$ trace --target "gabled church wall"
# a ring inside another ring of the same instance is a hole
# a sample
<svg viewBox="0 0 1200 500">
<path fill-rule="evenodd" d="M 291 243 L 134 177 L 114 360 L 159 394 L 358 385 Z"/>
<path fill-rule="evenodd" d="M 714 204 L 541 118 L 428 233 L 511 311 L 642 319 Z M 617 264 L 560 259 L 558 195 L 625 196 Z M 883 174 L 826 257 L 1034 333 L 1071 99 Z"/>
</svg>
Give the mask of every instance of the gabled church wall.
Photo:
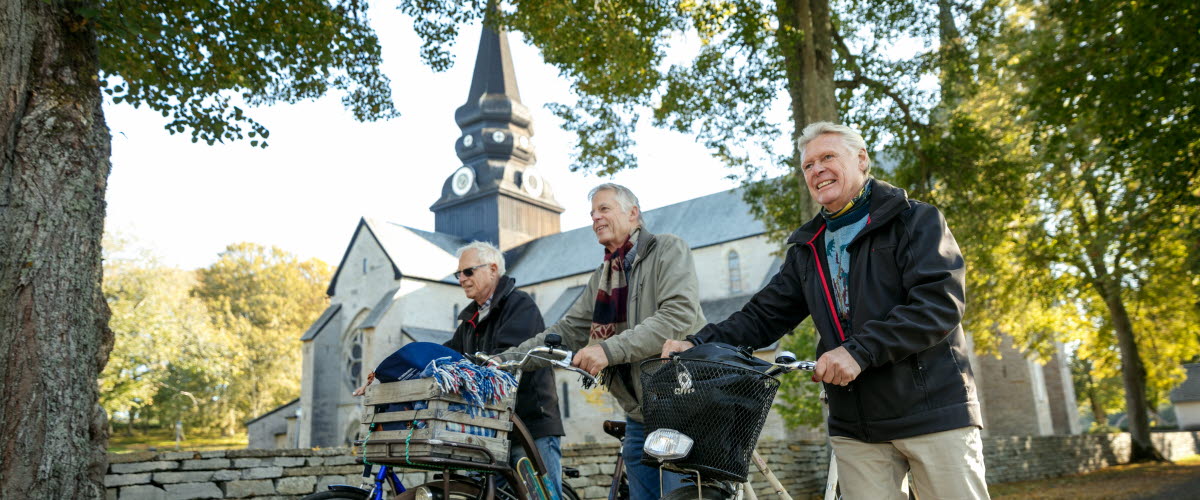
<svg viewBox="0 0 1200 500">
<path fill-rule="evenodd" d="M 346 325 L 343 314 L 339 312 L 313 340 L 303 343 L 304 362 L 303 363 L 301 405 L 300 446 L 329 446 L 336 443 L 336 438 L 330 429 L 338 422 L 337 405 L 341 380 L 339 363 L 341 335 Z"/>
<path fill-rule="evenodd" d="M 693 255 L 700 287 L 700 300 L 712 300 L 737 295 L 753 293 L 759 290 L 775 258 L 772 254 L 779 246 L 770 243 L 765 235 L 761 235 L 732 241 L 693 250 Z M 736 252 L 738 273 L 740 277 L 740 286 L 735 290 L 732 286 L 730 262 L 731 252 Z"/>
<path fill-rule="evenodd" d="M 978 355 L 972 360 L 976 383 L 979 389 L 979 397 L 983 401 L 985 428 L 990 436 L 1019 435 L 1049 435 L 1054 433 L 1048 398 L 1054 397 L 1063 398 L 1063 394 L 1049 395 L 1041 366 L 1026 357 L 1014 347 L 1011 338 L 1005 338 L 998 353 Z"/>
<path fill-rule="evenodd" d="M 395 317 L 402 318 L 402 326 L 408 326 L 445 331 L 453 331 L 455 326 L 454 311 L 455 304 L 462 308 L 468 301 L 459 286 L 442 283 L 404 279 L 401 282 L 401 292 L 402 300 L 396 305 L 402 309 L 394 312 Z M 452 273 L 455 269 L 447 269 L 447 274 Z"/>
<path fill-rule="evenodd" d="M 342 304 L 344 310 L 357 311 L 374 307 L 383 294 L 396 286 L 398 281 L 395 277 L 391 261 L 383 249 L 365 226 L 360 226 L 359 233 L 354 236 L 352 246 L 344 259 L 343 268 L 337 271 L 335 294 L 331 299 L 331 304 Z"/>
</svg>

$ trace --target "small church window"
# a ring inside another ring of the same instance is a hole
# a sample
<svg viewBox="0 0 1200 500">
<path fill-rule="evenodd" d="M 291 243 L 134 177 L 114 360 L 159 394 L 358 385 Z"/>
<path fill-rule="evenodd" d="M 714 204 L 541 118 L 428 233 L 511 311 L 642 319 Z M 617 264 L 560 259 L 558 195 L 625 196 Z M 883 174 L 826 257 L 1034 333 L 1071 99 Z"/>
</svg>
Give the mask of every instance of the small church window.
<svg viewBox="0 0 1200 500">
<path fill-rule="evenodd" d="M 368 259 L 363 257 L 362 262 L 362 266 L 363 274 L 367 274 L 368 270 Z"/>
<path fill-rule="evenodd" d="M 731 250 L 728 255 L 729 280 L 731 293 L 742 293 L 742 285 L 739 256 L 736 251 Z"/>
<path fill-rule="evenodd" d="M 345 381 L 350 389 L 356 389 L 362 384 L 362 335 L 361 330 L 357 330 L 352 336 L 351 342 L 346 351 L 346 357 L 345 364 L 346 368 L 345 377 Z"/>
</svg>

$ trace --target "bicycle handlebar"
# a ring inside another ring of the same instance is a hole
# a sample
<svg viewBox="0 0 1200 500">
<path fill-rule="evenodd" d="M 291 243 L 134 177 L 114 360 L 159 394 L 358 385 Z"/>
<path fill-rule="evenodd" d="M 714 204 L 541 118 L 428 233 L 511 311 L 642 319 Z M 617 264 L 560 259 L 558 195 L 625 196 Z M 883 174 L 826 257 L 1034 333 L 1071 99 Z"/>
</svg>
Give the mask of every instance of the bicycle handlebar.
<svg viewBox="0 0 1200 500">
<path fill-rule="evenodd" d="M 476 352 L 473 357 L 488 366 L 503 370 L 521 369 L 530 358 L 546 361 L 553 365 L 578 373 L 592 384 L 596 383 L 596 379 L 588 372 L 572 365 L 573 353 L 572 351 L 544 346 L 540 346 L 531 349 L 518 360 L 497 361 L 497 358 L 508 355 L 519 355 L 523 353 L 502 353 L 495 355 L 490 355 L 480 352 Z M 555 355 L 559 359 L 553 359 L 539 354 Z"/>
<path fill-rule="evenodd" d="M 815 371 L 816 361 L 796 360 L 795 355 L 789 351 L 783 351 L 777 357 L 771 368 L 767 369 L 767 374 L 773 376 L 793 371 Z"/>
</svg>

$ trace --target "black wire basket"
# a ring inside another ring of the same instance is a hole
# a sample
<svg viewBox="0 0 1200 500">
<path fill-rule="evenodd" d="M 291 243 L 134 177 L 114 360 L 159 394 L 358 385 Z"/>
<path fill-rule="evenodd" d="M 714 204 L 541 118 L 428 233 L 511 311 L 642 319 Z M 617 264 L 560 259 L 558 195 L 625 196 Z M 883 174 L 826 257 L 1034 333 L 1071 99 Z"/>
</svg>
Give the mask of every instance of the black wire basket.
<svg viewBox="0 0 1200 500">
<path fill-rule="evenodd" d="M 687 457 L 669 462 L 674 468 L 699 471 L 704 477 L 742 482 L 747 480 L 749 462 L 779 386 L 778 380 L 761 372 L 721 362 L 678 358 L 647 360 L 641 363 L 643 395 L 642 409 L 645 420 L 646 434 L 665 428 L 681 432 L 694 440 L 694 445 Z"/>
</svg>

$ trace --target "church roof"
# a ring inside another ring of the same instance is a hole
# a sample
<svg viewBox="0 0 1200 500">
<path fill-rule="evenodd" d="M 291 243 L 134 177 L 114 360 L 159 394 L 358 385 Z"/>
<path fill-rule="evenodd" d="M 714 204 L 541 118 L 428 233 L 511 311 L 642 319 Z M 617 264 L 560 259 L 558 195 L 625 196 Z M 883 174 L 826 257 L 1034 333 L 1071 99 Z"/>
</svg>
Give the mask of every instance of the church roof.
<svg viewBox="0 0 1200 500">
<path fill-rule="evenodd" d="M 692 250 L 764 234 L 765 226 L 751 215 L 749 207 L 742 199 L 742 189 L 733 189 L 646 211 L 643 215 L 649 230 L 655 233 L 669 233 L 681 237 Z M 457 286 L 452 274 L 457 262 L 454 252 L 469 241 L 449 234 L 426 231 L 388 222 L 378 222 L 364 216 L 359 225 L 367 231 L 356 231 L 355 238 L 368 234 L 375 238 L 391 261 L 396 278 L 405 277 L 434 281 Z M 506 252 L 508 275 L 516 279 L 518 286 L 527 286 L 592 271 L 601 261 L 603 251 L 589 225 L 580 228 L 536 239 Z M 337 279 L 354 244 L 352 239 L 326 293 L 333 296 Z M 392 256 L 405 255 L 405 261 L 397 262 Z"/>
<path fill-rule="evenodd" d="M 1200 363 L 1186 364 L 1184 366 L 1187 372 L 1187 378 L 1182 384 L 1171 391 L 1170 395 L 1170 399 L 1173 403 L 1196 402 L 1200 402 Z"/>
<path fill-rule="evenodd" d="M 440 330 L 408 326 L 405 326 L 400 330 L 417 342 L 428 342 L 442 344 L 450 340 L 453 336 L 453 332 Z"/>
<path fill-rule="evenodd" d="M 341 304 L 335 304 L 329 306 L 321 315 L 300 338 L 301 341 L 307 341 L 313 339 L 324 327 L 338 312 L 341 308 Z"/>
<path fill-rule="evenodd" d="M 764 234 L 765 226 L 751 215 L 749 208 L 742 199 L 742 189 L 733 189 L 647 211 L 643 214 L 649 230 L 655 233 L 669 233 L 680 237 L 693 249 L 700 248 Z M 584 227 L 540 238 L 510 250 L 507 255 L 509 275 L 515 278 L 519 286 L 526 286 L 591 271 L 599 265 L 603 252 L 589 225 Z"/>
<path fill-rule="evenodd" d="M 390 290 L 383 295 L 375 306 L 371 310 L 370 314 L 365 319 L 360 327 L 364 329 L 377 327 L 380 322 L 396 299 L 396 295 L 400 290 L 399 286 Z"/>
<path fill-rule="evenodd" d="M 717 323 L 723 321 L 736 312 L 740 310 L 751 298 L 752 294 L 744 294 L 705 301 L 701 301 L 701 307 L 704 313 L 705 319 L 710 323 Z"/>
<path fill-rule="evenodd" d="M 417 236 L 437 246 L 450 255 L 454 255 L 458 248 L 460 248 L 471 242 L 453 235 L 422 230 L 389 222 L 388 225 L 395 226 L 405 229 Z"/>
<path fill-rule="evenodd" d="M 582 294 L 586 287 L 585 285 L 580 285 L 568 288 L 555 300 L 555 302 L 543 312 L 544 325 L 548 326 L 552 325 L 559 321 Z"/>
<path fill-rule="evenodd" d="M 297 398 L 289 402 L 279 406 L 251 420 L 247 421 L 244 425 L 248 426 L 258 421 L 284 410 L 293 410 L 299 406 L 300 398 Z"/>
</svg>

